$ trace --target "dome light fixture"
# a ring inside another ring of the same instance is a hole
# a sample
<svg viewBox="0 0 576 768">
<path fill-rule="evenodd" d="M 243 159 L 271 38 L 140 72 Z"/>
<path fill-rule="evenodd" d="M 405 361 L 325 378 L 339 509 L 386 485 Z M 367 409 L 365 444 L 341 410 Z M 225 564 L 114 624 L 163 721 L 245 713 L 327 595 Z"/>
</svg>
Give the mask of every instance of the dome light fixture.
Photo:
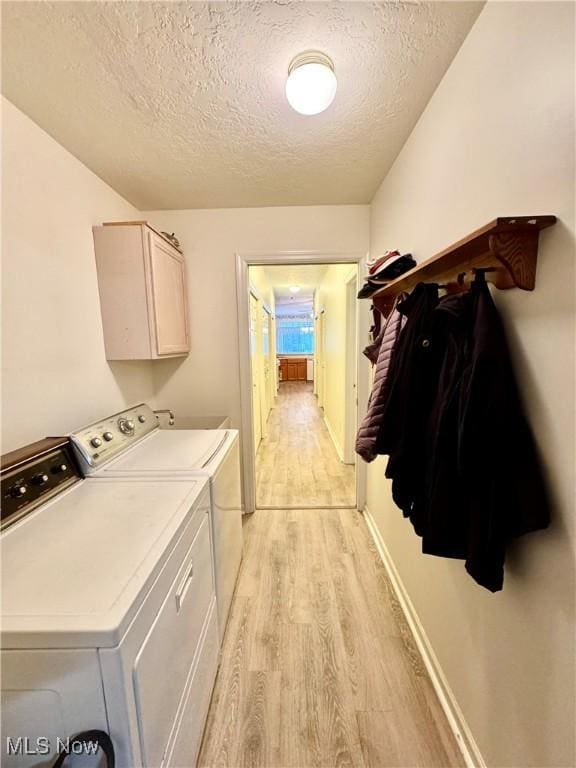
<svg viewBox="0 0 576 768">
<path fill-rule="evenodd" d="M 334 99 L 337 87 L 337 81 L 334 71 L 334 65 L 330 57 L 320 51 L 306 51 L 293 58 L 288 69 L 288 77 L 286 83 L 286 97 L 293 109 L 303 115 L 313 115 L 321 113 L 328 108 Z"/>
<path fill-rule="evenodd" d="M 290 292 L 294 294 L 298 293 L 301 289 L 300 286 L 294 285 L 289 287 Z"/>
</svg>

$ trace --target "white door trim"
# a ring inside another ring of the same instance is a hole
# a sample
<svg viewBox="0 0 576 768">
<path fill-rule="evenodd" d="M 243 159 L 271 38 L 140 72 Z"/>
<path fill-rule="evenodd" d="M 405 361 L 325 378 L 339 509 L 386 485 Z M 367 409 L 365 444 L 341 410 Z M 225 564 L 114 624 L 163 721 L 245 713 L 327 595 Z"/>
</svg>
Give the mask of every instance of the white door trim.
<svg viewBox="0 0 576 768">
<path fill-rule="evenodd" d="M 250 351 L 249 355 L 250 375 L 250 402 L 253 419 L 251 425 L 252 443 L 254 454 L 256 456 L 258 446 L 254 438 L 256 433 L 262 441 L 264 437 L 264 431 L 262 427 L 262 396 L 258 366 L 253 367 L 253 359 L 257 360 L 259 352 L 259 334 L 258 330 L 259 318 L 259 314 L 261 303 L 254 291 L 250 288 L 248 299 L 249 309 L 249 345 Z M 254 400 L 257 399 L 258 411 L 259 411 L 257 420 L 254 410 Z M 258 430 L 254 429 L 257 422 Z M 256 309 L 253 308 L 255 304 Z"/>
<path fill-rule="evenodd" d="M 253 446 L 252 419 L 251 370 L 249 352 L 249 297 L 250 289 L 248 271 L 249 266 L 265 265 L 355 263 L 360 265 L 365 253 L 340 253 L 317 251 L 279 251 L 277 252 L 245 252 L 236 254 L 237 309 L 240 374 L 242 467 L 245 512 L 252 512 L 256 509 L 255 476 L 255 460 Z M 358 370 L 358 404 L 357 415 L 359 424 L 364 414 L 368 398 L 369 376 L 368 360 L 363 355 L 359 355 Z M 357 332 L 357 347 L 360 351 L 364 346 L 363 341 L 368 338 L 369 321 L 368 302 L 363 302 L 358 313 Z M 356 479 L 357 507 L 361 510 L 365 507 L 366 493 L 366 465 L 360 459 L 357 464 Z"/>
<path fill-rule="evenodd" d="M 355 441 L 357 430 L 356 418 L 358 399 L 357 387 L 358 377 L 358 334 L 356 329 L 358 322 L 358 301 L 356 297 L 358 290 L 358 275 L 356 274 L 346 282 L 346 351 L 345 374 L 345 407 L 343 459 L 346 464 L 353 464 L 355 460 Z"/>
</svg>

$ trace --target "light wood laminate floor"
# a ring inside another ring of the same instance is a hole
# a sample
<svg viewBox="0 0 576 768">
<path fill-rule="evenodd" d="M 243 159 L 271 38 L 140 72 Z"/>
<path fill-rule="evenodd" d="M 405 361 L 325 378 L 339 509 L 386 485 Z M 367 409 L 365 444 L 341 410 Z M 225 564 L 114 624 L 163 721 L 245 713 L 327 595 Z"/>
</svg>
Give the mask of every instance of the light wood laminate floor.
<svg viewBox="0 0 576 768">
<path fill-rule="evenodd" d="M 222 661 L 213 696 L 198 765 L 203 767 L 290 768 L 361 766 L 376 768 L 449 767 L 464 764 L 390 585 L 361 514 L 353 510 L 261 510 L 244 520 L 245 553 L 223 645 Z"/>
<path fill-rule="evenodd" d="M 355 466 L 341 463 L 324 421 L 322 411 L 318 406 L 311 382 L 282 382 L 267 424 L 268 434 L 261 442 L 256 457 L 256 507 L 355 507 Z"/>
</svg>

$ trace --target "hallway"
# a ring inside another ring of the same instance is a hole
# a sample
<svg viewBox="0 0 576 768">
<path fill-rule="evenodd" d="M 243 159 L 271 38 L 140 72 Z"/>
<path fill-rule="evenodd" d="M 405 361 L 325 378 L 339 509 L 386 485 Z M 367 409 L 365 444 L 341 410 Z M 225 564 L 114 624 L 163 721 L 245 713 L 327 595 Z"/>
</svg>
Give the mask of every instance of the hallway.
<svg viewBox="0 0 576 768">
<path fill-rule="evenodd" d="M 375 768 L 445 768 L 464 764 L 361 514 L 352 510 L 269 510 L 257 512 L 244 521 L 245 551 L 223 646 L 222 662 L 217 679 L 198 765 L 207 768 L 218 766 L 276 768 L 367 766 Z"/>
<path fill-rule="evenodd" d="M 267 424 L 268 434 L 261 442 L 256 458 L 256 493 L 257 507 L 279 508 L 284 507 L 355 507 L 355 466 L 341 463 L 324 421 L 322 411 L 318 406 L 311 382 L 281 382 L 275 406 L 272 410 Z"/>
</svg>

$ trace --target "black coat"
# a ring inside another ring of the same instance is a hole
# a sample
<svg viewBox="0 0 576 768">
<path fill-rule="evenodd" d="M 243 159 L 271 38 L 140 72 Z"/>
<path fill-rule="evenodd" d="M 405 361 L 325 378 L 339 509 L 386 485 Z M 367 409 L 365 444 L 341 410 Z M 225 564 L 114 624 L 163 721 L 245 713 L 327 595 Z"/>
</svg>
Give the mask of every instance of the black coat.
<svg viewBox="0 0 576 768">
<path fill-rule="evenodd" d="M 438 285 L 421 283 L 417 285 L 408 298 L 398 305 L 398 310 L 408 318 L 393 351 L 388 376 L 386 394 L 377 442 L 377 453 L 389 455 L 386 476 L 392 479 L 392 493 L 394 501 L 411 521 L 418 535 L 424 534 L 425 482 L 427 456 L 426 445 L 430 410 L 437 390 L 438 375 L 442 361 L 442 343 L 438 344 L 433 339 L 438 333 L 436 308 L 438 304 Z"/>
<path fill-rule="evenodd" d="M 390 456 L 386 473 L 392 479 L 393 497 L 423 540 L 423 553 L 465 559 L 467 571 L 478 583 L 494 592 L 502 588 L 506 547 L 511 538 L 548 526 L 550 511 L 548 495 L 535 443 L 523 408 L 502 323 L 484 279 L 477 278 L 469 293 L 437 299 L 437 286 L 418 285 L 402 308 L 408 317 L 391 365 L 388 398 L 379 436 L 379 446 Z"/>
</svg>

